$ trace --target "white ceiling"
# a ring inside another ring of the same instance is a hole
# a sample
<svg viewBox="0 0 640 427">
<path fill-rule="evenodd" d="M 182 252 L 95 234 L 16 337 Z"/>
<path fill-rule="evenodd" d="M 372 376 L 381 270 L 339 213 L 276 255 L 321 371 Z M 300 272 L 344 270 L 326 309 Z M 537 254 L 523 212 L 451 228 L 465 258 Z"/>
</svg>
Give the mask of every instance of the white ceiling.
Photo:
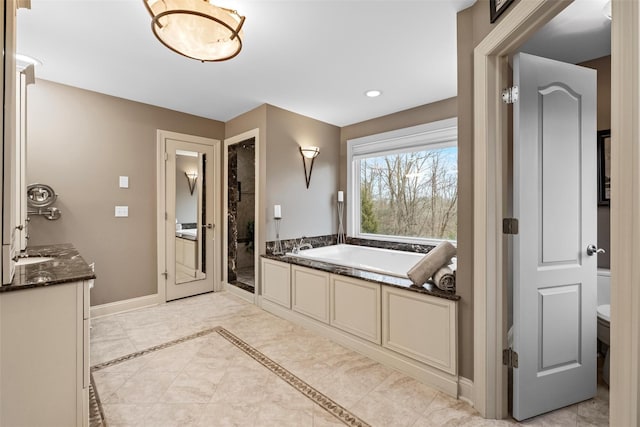
<svg viewBox="0 0 640 427">
<path fill-rule="evenodd" d="M 521 47 L 521 51 L 540 56 L 575 64 L 609 55 L 611 51 L 611 20 L 606 17 L 603 10 L 608 0 L 576 0 L 539 31 Z"/>
<path fill-rule="evenodd" d="M 110 95 L 223 121 L 227 121 L 266 102 L 340 127 L 457 95 L 456 13 L 472 4 L 475 0 L 368 1 L 361 0 L 326 1 L 227 0 L 213 3 L 236 9 L 247 18 L 244 28 L 244 48 L 236 58 L 222 63 L 202 63 L 182 57 L 164 47 L 152 34 L 149 16 L 141 0 L 32 0 L 32 10 L 20 10 L 18 16 L 18 52 L 38 58 L 44 64 L 36 68 L 37 77 Z M 365 97 L 364 92 L 371 89 L 381 90 L 383 95 L 374 99 Z"/>
<path fill-rule="evenodd" d="M 455 96 L 457 92 L 456 13 L 472 4 L 476 0 L 414 0 L 410 1 L 322 0 L 220 0 L 213 3 L 236 9 L 247 18 L 244 30 L 244 49 L 235 59 L 220 63 L 202 63 L 182 57 L 167 49 L 152 35 L 149 16 L 141 0 L 32 0 L 32 9 L 18 12 L 18 51 L 43 61 L 36 69 L 37 77 L 90 90 L 222 121 L 227 121 L 262 104 L 267 103 L 339 126 L 343 126 Z M 522 47 L 526 52 L 574 63 L 610 54 L 610 22 L 601 12 L 607 0 L 577 0 Z M 384 95 L 374 99 L 363 96 L 369 89 L 380 89 Z"/>
</svg>

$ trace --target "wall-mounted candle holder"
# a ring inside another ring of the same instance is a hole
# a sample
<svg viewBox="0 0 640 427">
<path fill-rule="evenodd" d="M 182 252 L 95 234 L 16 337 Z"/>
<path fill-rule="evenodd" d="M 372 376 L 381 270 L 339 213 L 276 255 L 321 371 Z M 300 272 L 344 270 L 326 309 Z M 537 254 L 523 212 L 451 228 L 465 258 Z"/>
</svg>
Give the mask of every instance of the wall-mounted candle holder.
<svg viewBox="0 0 640 427">
<path fill-rule="evenodd" d="M 344 204 L 344 195 L 343 191 L 339 191 L 337 200 L 338 220 L 338 225 L 337 244 L 346 244 L 346 238 L 344 230 L 343 222 Z"/>
<path fill-rule="evenodd" d="M 282 246 L 282 244 L 280 238 L 280 227 L 281 219 L 283 218 L 274 218 L 275 223 L 276 239 L 274 245 L 273 254 L 276 255 L 283 255 L 284 253 Z"/>
</svg>

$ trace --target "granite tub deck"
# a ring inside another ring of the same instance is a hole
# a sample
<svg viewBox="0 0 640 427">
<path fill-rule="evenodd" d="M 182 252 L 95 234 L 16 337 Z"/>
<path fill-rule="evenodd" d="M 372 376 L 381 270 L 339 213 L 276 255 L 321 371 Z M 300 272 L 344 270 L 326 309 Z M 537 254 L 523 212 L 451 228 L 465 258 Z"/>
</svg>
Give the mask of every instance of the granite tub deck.
<svg viewBox="0 0 640 427">
<path fill-rule="evenodd" d="M 370 271 L 349 267 L 342 266 L 325 262 L 284 255 L 278 255 L 266 254 L 261 257 L 268 259 L 306 267 L 315 269 L 335 274 L 359 279 L 388 286 L 399 288 L 415 292 L 437 297 L 455 301 L 461 300 L 459 295 L 441 290 L 434 285 L 427 283 L 422 286 L 415 286 L 408 278 L 404 278 L 376 273 Z"/>
<path fill-rule="evenodd" d="M 71 243 L 29 247 L 24 254 L 28 257 L 49 257 L 53 260 L 43 262 L 16 266 L 14 278 L 11 284 L 0 286 L 0 292 L 6 292 L 87 280 L 95 279 L 95 273 Z"/>
</svg>

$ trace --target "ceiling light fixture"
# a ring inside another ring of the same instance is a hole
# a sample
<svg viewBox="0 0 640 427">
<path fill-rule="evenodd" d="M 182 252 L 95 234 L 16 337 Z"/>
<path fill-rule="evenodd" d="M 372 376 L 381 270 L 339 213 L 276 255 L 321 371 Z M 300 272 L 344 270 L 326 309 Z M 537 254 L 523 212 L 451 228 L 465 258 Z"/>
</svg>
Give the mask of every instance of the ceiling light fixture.
<svg viewBox="0 0 640 427">
<path fill-rule="evenodd" d="M 242 48 L 242 29 L 245 19 L 234 10 L 223 8 L 212 4 L 206 0 L 143 0 L 146 7 L 152 18 L 152 31 L 161 43 L 178 54 L 204 62 L 214 62 L 227 60 L 237 56 Z"/>
<path fill-rule="evenodd" d="M 365 91 L 365 95 L 372 98 L 380 96 L 382 93 L 381 91 L 377 90 L 370 90 L 366 92 Z"/>
</svg>

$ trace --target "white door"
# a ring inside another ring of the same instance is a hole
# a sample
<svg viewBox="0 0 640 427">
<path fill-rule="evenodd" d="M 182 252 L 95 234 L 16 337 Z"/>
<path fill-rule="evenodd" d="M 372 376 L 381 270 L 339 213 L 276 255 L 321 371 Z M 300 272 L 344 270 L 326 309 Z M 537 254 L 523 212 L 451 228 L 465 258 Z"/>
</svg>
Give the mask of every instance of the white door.
<svg viewBox="0 0 640 427">
<path fill-rule="evenodd" d="M 513 369 L 513 417 L 521 420 L 593 397 L 596 392 L 596 280 L 597 256 L 588 254 L 587 247 L 597 243 L 596 203 L 596 72 L 590 69 L 524 54 L 514 56 L 514 85 L 519 88 L 519 99 L 514 105 L 514 216 L 519 222 L 519 234 L 514 236 L 513 347 L 518 356 L 518 367 Z"/>
<path fill-rule="evenodd" d="M 165 141 L 166 153 L 166 172 L 165 176 L 166 202 L 165 230 L 166 240 L 166 297 L 167 301 L 203 293 L 214 291 L 214 283 L 218 278 L 218 272 L 214 268 L 214 260 L 220 255 L 214 252 L 218 245 L 214 245 L 216 204 L 214 186 L 214 168 L 216 164 L 213 145 L 196 143 L 167 137 Z"/>
</svg>

